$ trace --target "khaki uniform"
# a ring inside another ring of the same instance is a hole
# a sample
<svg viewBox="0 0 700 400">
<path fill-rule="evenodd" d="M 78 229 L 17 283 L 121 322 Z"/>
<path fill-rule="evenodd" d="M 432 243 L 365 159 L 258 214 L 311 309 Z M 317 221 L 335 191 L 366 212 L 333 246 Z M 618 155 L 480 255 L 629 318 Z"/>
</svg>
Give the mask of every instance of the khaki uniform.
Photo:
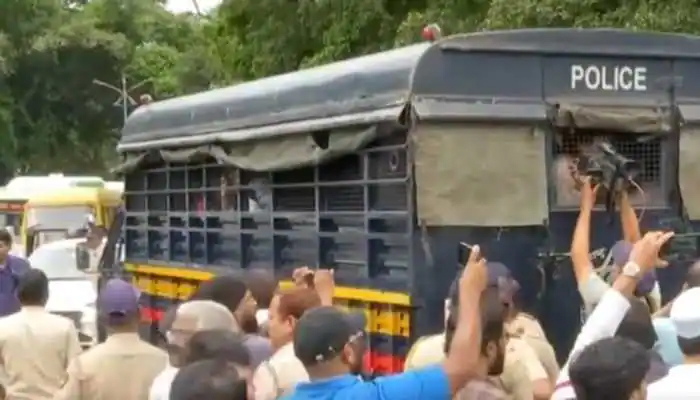
<svg viewBox="0 0 700 400">
<path fill-rule="evenodd" d="M 444 350 L 445 338 L 445 334 L 435 334 L 437 335 L 424 336 L 418 339 L 411 348 L 405 360 L 404 367 L 405 371 L 421 368 L 430 365 L 441 363 L 445 358 Z"/>
<path fill-rule="evenodd" d="M 81 355 L 72 362 L 68 369 L 68 379 L 62 389 L 53 399 L 58 400 L 123 400 L 130 399 L 137 400 L 148 399 L 150 387 L 154 379 L 168 364 L 168 357 L 165 352 L 141 340 L 136 333 L 121 333 L 109 336 L 105 342 L 94 347 Z"/>
<path fill-rule="evenodd" d="M 509 338 L 506 347 L 504 370 L 500 376 L 488 378 L 497 386 L 502 388 L 513 400 L 532 400 L 533 396 L 532 382 L 538 380 L 547 379 L 547 374 L 534 352 L 525 341 L 517 338 Z M 420 338 L 410 350 L 405 363 L 405 370 L 415 369 L 439 363 L 444 360 L 444 333 Z"/>
<path fill-rule="evenodd" d="M 33 400 L 52 399 L 55 392 L 59 390 L 66 378 L 66 369 L 72 359 L 80 354 L 81 349 L 76 328 L 71 320 L 48 312 L 40 307 L 24 307 L 21 311 L 0 319 L 0 358 L 5 371 L 4 383 L 8 399 L 17 400 Z"/>
<path fill-rule="evenodd" d="M 294 353 L 293 344 L 290 343 L 277 350 L 269 360 L 261 363 L 256 370 L 253 377 L 253 385 L 255 389 L 254 400 L 274 400 L 291 392 L 297 383 L 309 382 L 309 377 L 303 365 L 297 358 Z"/>
<path fill-rule="evenodd" d="M 494 382 L 489 379 L 476 379 L 467 383 L 467 385 L 457 393 L 453 400 L 510 400 L 511 398 L 503 389 L 499 382 Z"/>
<path fill-rule="evenodd" d="M 513 320 L 508 323 L 507 328 L 509 335 L 522 338 L 533 349 L 542 365 L 546 371 L 550 381 L 556 382 L 560 369 L 553 347 L 549 343 L 543 330 L 537 319 L 525 313 L 519 313 Z"/>
<path fill-rule="evenodd" d="M 518 338 L 509 337 L 507 342 L 505 360 L 503 373 L 499 377 L 501 383 L 506 392 L 515 400 L 533 400 L 533 382 L 544 379 L 548 379 L 546 372 L 540 363 L 536 355 L 526 342 Z"/>
</svg>

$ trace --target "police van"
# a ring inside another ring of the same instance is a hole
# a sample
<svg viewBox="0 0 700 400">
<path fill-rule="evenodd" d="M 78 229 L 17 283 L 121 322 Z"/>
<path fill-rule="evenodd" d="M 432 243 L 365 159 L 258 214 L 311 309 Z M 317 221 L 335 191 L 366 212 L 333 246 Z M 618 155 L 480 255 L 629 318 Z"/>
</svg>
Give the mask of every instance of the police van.
<svg viewBox="0 0 700 400">
<path fill-rule="evenodd" d="M 411 343 L 419 336 L 441 330 L 444 296 L 458 269 L 459 242 L 480 244 L 489 260 L 506 263 L 520 282 L 522 307 L 538 316 L 561 358 L 570 348 L 580 325 L 580 301 L 567 255 L 578 208 L 578 194 L 558 179 L 560 161 L 573 157 L 586 145 L 605 137 L 620 153 L 642 165 L 638 180 L 645 194 L 636 204 L 644 209 L 642 228 L 668 228 L 690 233 L 700 218 L 700 109 L 700 38 L 687 35 L 644 33 L 615 30 L 539 29 L 472 33 L 450 37 L 197 94 L 152 103 L 139 108 L 126 121 L 118 148 L 124 162 L 118 168 L 125 178 L 124 244 L 126 257 L 123 270 L 144 293 L 144 324 L 153 328 L 167 306 L 188 298 L 200 282 L 216 275 L 256 268 L 272 269 L 283 281 L 300 265 L 335 269 L 337 302 L 367 313 L 371 365 L 379 372 L 399 371 Z M 601 256 L 623 233 L 601 203 L 592 223 L 592 243 Z M 686 258 L 694 257 L 697 243 L 691 239 L 684 254 L 672 260 L 672 267 L 659 273 L 665 298 L 677 292 Z"/>
</svg>

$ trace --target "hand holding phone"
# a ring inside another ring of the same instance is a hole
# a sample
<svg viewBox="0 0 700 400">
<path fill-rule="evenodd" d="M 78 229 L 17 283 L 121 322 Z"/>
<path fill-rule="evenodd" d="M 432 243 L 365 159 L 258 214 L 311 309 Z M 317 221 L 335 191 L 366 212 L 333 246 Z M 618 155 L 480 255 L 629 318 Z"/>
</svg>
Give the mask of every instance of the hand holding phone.
<svg viewBox="0 0 700 400">
<path fill-rule="evenodd" d="M 474 245 L 464 242 L 460 242 L 458 249 L 458 265 L 460 269 L 466 266 L 468 262 L 472 252 Z"/>
</svg>

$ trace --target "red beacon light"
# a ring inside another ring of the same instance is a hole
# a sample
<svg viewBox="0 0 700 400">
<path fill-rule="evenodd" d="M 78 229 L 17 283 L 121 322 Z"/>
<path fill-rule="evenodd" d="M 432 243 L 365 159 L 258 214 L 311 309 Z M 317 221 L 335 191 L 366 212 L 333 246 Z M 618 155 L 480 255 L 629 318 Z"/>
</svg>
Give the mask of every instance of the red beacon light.
<svg viewBox="0 0 700 400">
<path fill-rule="evenodd" d="M 442 32 L 440 27 L 436 24 L 429 24 L 422 29 L 421 36 L 425 41 L 433 42 L 440 39 L 442 36 Z"/>
</svg>

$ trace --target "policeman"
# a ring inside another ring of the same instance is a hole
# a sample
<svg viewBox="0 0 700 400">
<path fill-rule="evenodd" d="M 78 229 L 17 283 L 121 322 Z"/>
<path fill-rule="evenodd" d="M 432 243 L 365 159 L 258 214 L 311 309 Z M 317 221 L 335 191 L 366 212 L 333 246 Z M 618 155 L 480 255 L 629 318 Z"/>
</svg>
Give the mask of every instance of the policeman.
<svg viewBox="0 0 700 400">
<path fill-rule="evenodd" d="M 45 273 L 37 269 L 30 269 L 19 278 L 17 294 L 22 307 L 19 312 L 0 319 L 0 360 L 7 375 L 7 392 L 10 399 L 25 400 L 50 400 L 66 378 L 66 369 L 70 361 L 81 352 L 77 331 L 73 320 L 50 313 L 44 308 L 49 296 L 49 281 Z"/>
<path fill-rule="evenodd" d="M 92 348 L 73 360 L 68 369 L 68 378 L 60 392 L 53 398 L 57 400 L 106 400 L 147 399 L 150 387 L 154 379 L 168 364 L 168 357 L 165 352 L 140 339 L 138 335 L 139 311 L 139 295 L 135 288 L 125 281 L 118 279 L 111 279 L 103 286 L 98 299 L 98 309 L 106 327 L 108 336 L 106 341 Z"/>
<path fill-rule="evenodd" d="M 534 350 L 524 338 L 512 333 L 512 322 L 506 322 L 506 329 L 509 335 L 506 347 L 505 363 L 503 373 L 497 378 L 498 382 L 514 400 L 547 399 L 551 393 L 552 385 L 547 372 L 538 357 Z M 413 369 L 441 362 L 444 355 L 441 351 L 445 338 L 444 333 L 420 339 L 409 352 L 406 361 L 405 369 Z M 507 267 L 502 264 L 489 262 L 488 267 L 488 274 L 489 286 L 497 287 L 502 301 L 506 305 L 510 305 L 513 292 L 518 288 L 503 278 L 509 274 Z M 450 290 L 450 296 L 446 302 L 450 303 L 455 296 L 456 284 Z M 507 319 L 512 320 L 509 314 Z M 519 323 L 522 318 L 518 318 Z"/>
</svg>

